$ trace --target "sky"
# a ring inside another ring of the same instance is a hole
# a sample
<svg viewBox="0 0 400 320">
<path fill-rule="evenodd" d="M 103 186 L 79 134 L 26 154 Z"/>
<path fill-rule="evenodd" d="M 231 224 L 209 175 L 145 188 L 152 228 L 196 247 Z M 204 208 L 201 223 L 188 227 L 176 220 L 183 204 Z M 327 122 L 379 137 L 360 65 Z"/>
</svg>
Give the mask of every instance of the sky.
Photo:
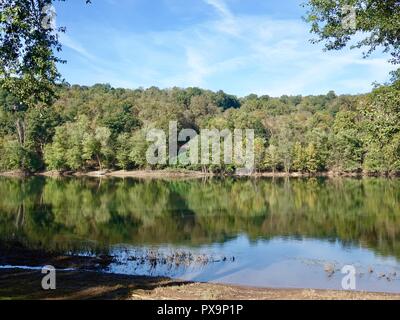
<svg viewBox="0 0 400 320">
<path fill-rule="evenodd" d="M 57 26 L 66 26 L 67 32 L 60 37 L 64 48 L 60 55 L 68 63 L 59 67 L 66 81 L 72 84 L 91 85 L 98 83 L 108 83 L 115 87 L 132 88 L 157 86 L 163 88 L 195 86 L 216 91 L 221 90 L 241 97 L 253 93 L 260 95 L 280 96 L 284 94 L 295 95 L 324 94 L 333 89 L 337 94 L 356 94 L 370 91 L 374 82 L 382 83 L 388 80 L 388 73 L 394 69 L 387 61 L 389 57 L 379 52 L 364 60 L 360 50 L 323 51 L 323 46 L 310 43 L 309 27 L 302 19 L 306 10 L 301 6 L 302 0 L 92 0 L 92 5 L 85 5 L 84 0 L 71 0 L 56 4 Z"/>
</svg>

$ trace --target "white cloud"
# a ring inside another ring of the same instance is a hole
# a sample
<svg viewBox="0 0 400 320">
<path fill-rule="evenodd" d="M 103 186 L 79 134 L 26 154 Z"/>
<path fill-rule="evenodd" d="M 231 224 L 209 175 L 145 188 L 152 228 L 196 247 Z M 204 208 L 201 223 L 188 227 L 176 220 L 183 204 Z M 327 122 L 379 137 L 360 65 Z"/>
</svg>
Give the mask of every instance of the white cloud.
<svg viewBox="0 0 400 320">
<path fill-rule="evenodd" d="M 221 18 L 219 21 L 217 21 L 215 25 L 217 29 L 221 32 L 223 32 L 231 35 L 235 35 L 237 36 L 239 32 L 238 28 L 238 24 L 236 18 L 223 0 L 204 0 L 205 2 L 216 9 L 216 11 L 220 14 Z"/>
<path fill-rule="evenodd" d="M 122 32 L 108 28 L 98 31 L 102 36 L 103 42 L 90 50 L 68 37 L 63 39 L 63 43 L 78 53 L 93 65 L 99 68 L 93 76 L 97 81 L 149 87 L 155 85 L 163 87 L 182 86 L 200 86 L 216 90 L 220 89 L 240 95 L 245 95 L 251 93 L 276 95 L 287 94 L 314 94 L 332 90 L 342 93 L 367 91 L 373 81 L 384 81 L 392 68 L 382 56 L 365 60 L 361 58 L 361 51 L 322 52 L 321 47 L 309 44 L 309 27 L 299 19 L 295 20 L 276 19 L 263 15 L 234 15 L 224 0 L 202 0 L 208 5 L 212 7 L 218 15 L 214 18 L 180 29 L 151 32 Z"/>
<path fill-rule="evenodd" d="M 187 48 L 186 49 L 186 58 L 187 58 L 186 62 L 189 69 L 189 82 L 193 84 L 193 85 L 200 86 L 204 84 L 203 81 L 204 77 L 210 74 L 210 71 L 207 66 L 203 55 L 189 47 Z"/>
<path fill-rule="evenodd" d="M 221 15 L 224 18 L 232 19 L 233 17 L 232 13 L 231 12 L 228 8 L 226 4 L 221 0 L 204 0 L 206 3 L 214 7 Z"/>
<path fill-rule="evenodd" d="M 62 45 L 73 50 L 86 59 L 94 61 L 97 60 L 96 56 L 88 52 L 88 50 L 84 48 L 81 44 L 74 40 L 66 34 L 62 33 L 61 35 L 60 33 L 60 41 Z"/>
</svg>

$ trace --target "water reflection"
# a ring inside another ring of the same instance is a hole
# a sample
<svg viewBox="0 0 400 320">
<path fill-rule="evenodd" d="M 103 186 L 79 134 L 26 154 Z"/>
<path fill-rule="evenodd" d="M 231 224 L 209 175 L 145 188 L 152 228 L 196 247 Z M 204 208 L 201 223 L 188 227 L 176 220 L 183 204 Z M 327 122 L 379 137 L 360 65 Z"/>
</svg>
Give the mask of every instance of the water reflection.
<svg viewBox="0 0 400 320">
<path fill-rule="evenodd" d="M 240 235 L 245 235 L 251 241 L 280 237 L 294 239 L 312 238 L 335 242 L 339 240 L 342 246 L 362 245 L 381 255 L 400 257 L 400 181 L 374 178 L 364 179 L 224 179 L 185 181 L 148 181 L 109 179 L 105 180 L 89 179 L 56 179 L 34 178 L 23 180 L 0 178 L 0 236 L 2 240 L 19 240 L 30 247 L 37 248 L 65 250 L 102 249 L 114 244 L 149 245 L 172 244 L 176 245 L 197 246 L 226 242 Z"/>
</svg>

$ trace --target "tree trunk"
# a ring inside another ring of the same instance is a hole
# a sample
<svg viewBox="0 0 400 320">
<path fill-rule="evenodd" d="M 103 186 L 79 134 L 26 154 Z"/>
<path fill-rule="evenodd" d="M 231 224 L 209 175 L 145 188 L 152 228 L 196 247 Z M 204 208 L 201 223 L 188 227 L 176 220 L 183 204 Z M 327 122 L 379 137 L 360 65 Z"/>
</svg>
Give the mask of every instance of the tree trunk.
<svg viewBox="0 0 400 320">
<path fill-rule="evenodd" d="M 18 140 L 22 147 L 25 143 L 25 124 L 24 120 L 23 120 L 19 118 L 16 121 L 16 128 L 18 136 Z"/>
<path fill-rule="evenodd" d="M 102 171 L 102 165 L 101 160 L 98 154 L 96 155 L 99 166 L 100 171 Z"/>
</svg>

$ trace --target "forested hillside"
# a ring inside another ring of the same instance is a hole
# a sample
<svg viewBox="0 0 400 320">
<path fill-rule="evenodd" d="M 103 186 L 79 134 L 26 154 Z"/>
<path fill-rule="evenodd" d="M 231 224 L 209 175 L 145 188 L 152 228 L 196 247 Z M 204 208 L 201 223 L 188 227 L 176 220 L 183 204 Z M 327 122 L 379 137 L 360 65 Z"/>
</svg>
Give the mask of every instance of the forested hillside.
<svg viewBox="0 0 400 320">
<path fill-rule="evenodd" d="M 47 170 L 64 170 L 81 171 L 97 169 L 162 169 L 162 167 L 149 167 L 144 156 L 148 146 L 144 135 L 150 127 L 168 130 L 169 121 L 178 121 L 179 128 L 215 128 L 219 129 L 252 128 L 256 133 L 256 166 L 259 171 L 313 172 L 329 171 L 394 173 L 400 171 L 400 83 L 395 79 L 390 85 L 376 87 L 371 94 L 355 96 L 337 96 L 333 91 L 321 96 L 283 96 L 279 98 L 253 95 L 240 98 L 220 92 L 213 92 L 196 88 L 181 89 L 175 88 L 162 90 L 157 88 L 131 90 L 115 88 L 101 84 L 90 87 L 65 85 L 58 88 L 57 99 L 53 105 L 36 108 L 24 108 L 3 90 L 0 94 L 0 167 L 2 171 L 21 169 L 31 172 Z M 206 169 L 215 172 L 233 172 L 234 166 L 210 166 Z M 187 169 L 199 170 L 201 168 L 189 165 Z"/>
<path fill-rule="evenodd" d="M 0 171 L 20 169 L 32 173 L 45 170 L 78 171 L 101 169 L 163 169 L 163 167 L 149 167 L 144 155 L 149 147 L 145 137 L 150 128 L 167 129 L 170 121 L 177 121 L 180 128 L 205 129 L 254 129 L 256 133 L 255 150 L 257 171 L 307 172 L 312 173 L 326 171 L 380 173 L 396 173 L 400 171 L 400 71 L 394 72 L 392 83 L 375 87 L 372 93 L 358 96 L 337 96 L 333 91 L 321 96 L 283 96 L 279 98 L 252 95 L 240 98 L 220 92 L 212 92 L 197 88 L 161 90 L 157 88 L 130 90 L 113 88 L 108 85 L 97 85 L 90 87 L 64 85 L 57 65 L 65 61 L 58 55 L 63 46 L 58 37 L 66 28 L 43 22 L 53 19 L 45 9 L 57 0 L 34 1 L 0 1 L 1 17 L 0 62 Z M 365 49 L 363 56 L 367 57 L 378 48 L 384 48 L 384 52 L 390 54 L 390 63 L 400 64 L 399 13 L 398 0 L 384 0 L 352 1 L 352 27 L 344 22 L 348 16 L 341 1 L 309 0 L 303 5 L 306 9 L 304 18 L 310 25 L 310 31 L 314 36 L 313 43 L 322 42 L 327 50 L 340 50 L 347 46 Z M 205 167 L 189 166 L 185 169 L 228 173 L 236 171 L 234 165 L 212 165 Z"/>
</svg>

